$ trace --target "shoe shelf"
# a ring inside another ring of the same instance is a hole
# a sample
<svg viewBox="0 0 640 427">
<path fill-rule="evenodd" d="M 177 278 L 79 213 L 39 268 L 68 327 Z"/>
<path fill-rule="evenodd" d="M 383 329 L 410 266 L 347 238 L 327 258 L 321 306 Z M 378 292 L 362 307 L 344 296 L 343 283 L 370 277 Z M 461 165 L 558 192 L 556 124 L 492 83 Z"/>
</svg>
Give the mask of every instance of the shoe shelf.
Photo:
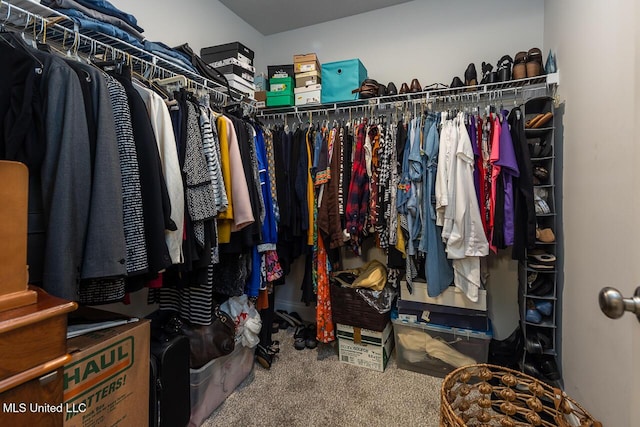
<svg viewBox="0 0 640 427">
<path fill-rule="evenodd" d="M 555 176 L 555 112 L 553 98 L 548 95 L 539 98 L 531 99 L 524 104 L 525 120 L 531 120 L 545 114 L 551 113 L 551 118 L 542 127 L 525 129 L 525 135 L 527 139 L 532 163 L 534 167 L 542 166 L 549 174 L 542 179 L 536 176 L 537 183 L 534 187 L 534 192 L 547 203 L 549 212 L 536 213 L 536 226 L 541 229 L 549 228 L 554 232 L 555 240 L 551 242 L 535 241 L 535 253 L 526 252 L 525 260 L 518 263 L 519 299 L 521 326 L 525 340 L 537 341 L 542 333 L 546 338 L 546 344 L 542 350 L 539 346 L 525 346 L 522 362 L 522 366 L 535 366 L 542 380 L 549 382 L 549 378 L 544 376 L 545 370 L 540 366 L 536 366 L 536 361 L 541 362 L 551 360 L 555 362 L 559 354 L 557 346 L 560 329 L 557 312 L 561 305 L 561 296 L 558 292 L 558 272 L 562 263 L 556 250 L 558 237 L 556 228 L 559 222 L 556 208 L 559 206 L 555 189 L 561 176 Z M 527 317 L 527 311 L 532 309 L 532 303 L 535 307 L 539 302 L 552 303 L 552 309 L 549 316 L 540 313 L 541 323 L 532 322 L 532 317 Z M 539 257 L 541 253 L 556 258 L 544 262 L 552 265 L 550 269 L 535 268 L 542 263 Z M 543 291 L 543 295 L 536 295 L 537 288 Z"/>
<path fill-rule="evenodd" d="M 557 326 L 554 319 L 548 319 L 546 320 L 541 321 L 543 322 L 538 323 L 527 321 L 525 321 L 525 324 L 534 327 L 546 328 L 555 329 L 557 328 Z"/>
</svg>

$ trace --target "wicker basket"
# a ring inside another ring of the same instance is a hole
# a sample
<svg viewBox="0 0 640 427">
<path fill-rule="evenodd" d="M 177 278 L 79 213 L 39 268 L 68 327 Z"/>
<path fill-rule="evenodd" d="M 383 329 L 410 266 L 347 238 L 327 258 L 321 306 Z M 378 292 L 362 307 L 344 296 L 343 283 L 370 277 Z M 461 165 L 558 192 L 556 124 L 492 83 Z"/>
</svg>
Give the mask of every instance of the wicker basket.
<svg viewBox="0 0 640 427">
<path fill-rule="evenodd" d="M 441 390 L 441 426 L 450 427 L 483 427 L 487 426 L 510 427 L 522 426 L 567 427 L 603 427 L 585 409 L 559 389 L 555 389 L 531 376 L 503 367 L 486 364 L 477 364 L 459 368 L 452 372 L 445 378 Z"/>
<path fill-rule="evenodd" d="M 380 332 L 384 330 L 385 326 L 390 322 L 390 312 L 380 314 L 373 308 L 361 297 L 357 293 L 355 288 L 341 287 L 332 281 L 330 287 L 333 322 L 358 327 Z"/>
</svg>

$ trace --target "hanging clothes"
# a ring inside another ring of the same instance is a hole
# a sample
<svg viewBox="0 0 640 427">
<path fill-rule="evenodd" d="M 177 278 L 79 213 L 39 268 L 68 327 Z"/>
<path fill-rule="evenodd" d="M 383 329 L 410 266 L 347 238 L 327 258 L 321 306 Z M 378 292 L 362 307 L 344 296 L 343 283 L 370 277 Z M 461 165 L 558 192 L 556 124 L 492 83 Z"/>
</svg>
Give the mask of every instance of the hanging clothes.
<svg viewBox="0 0 640 427">
<path fill-rule="evenodd" d="M 357 129 L 357 138 L 353 161 L 351 181 L 349 188 L 348 197 L 345 210 L 346 222 L 346 229 L 350 236 L 351 248 L 356 255 L 360 255 L 362 242 L 365 232 L 368 207 L 368 201 L 370 196 L 369 189 L 369 179 L 367 174 L 365 152 L 366 124 L 360 124 Z"/>
<path fill-rule="evenodd" d="M 497 163 L 501 168 L 501 178 L 503 182 L 504 190 L 504 201 L 503 205 L 504 217 L 504 246 L 512 246 L 514 242 L 514 180 L 520 176 L 517 160 L 507 118 L 508 112 L 504 109 L 501 113 L 502 122 L 501 123 L 500 157 Z"/>
<path fill-rule="evenodd" d="M 430 114 L 425 121 L 423 133 L 425 137 L 425 143 L 424 168 L 426 172 L 426 178 L 424 182 L 424 199 L 423 206 L 424 212 L 423 221 L 423 234 L 420 247 L 421 251 L 426 253 L 425 272 L 428 294 L 431 298 L 439 295 L 453 283 L 454 279 L 453 267 L 446 254 L 442 237 L 442 228 L 436 225 L 436 214 L 432 200 L 435 200 L 435 185 L 439 147 L 438 118 L 435 114 Z"/>
<path fill-rule="evenodd" d="M 515 231 L 512 253 L 512 258 L 523 261 L 525 260 L 526 250 L 534 248 L 536 239 L 535 235 L 536 221 L 535 208 L 533 198 L 532 164 L 524 129 L 524 114 L 519 108 L 515 108 L 510 113 L 508 117 L 515 155 L 520 173 L 518 177 L 514 179 L 514 213 L 515 221 L 514 225 Z"/>
<path fill-rule="evenodd" d="M 464 113 L 459 113 L 452 125 L 457 129 L 455 155 L 456 162 L 455 167 L 454 203 L 455 209 L 450 234 L 446 242 L 446 247 L 448 258 L 453 259 L 454 277 L 454 284 L 465 292 L 468 298 L 474 302 L 478 300 L 478 291 L 481 287 L 480 270 L 480 257 L 488 255 L 489 247 L 482 228 L 479 208 L 473 180 L 474 158 L 470 140 L 464 124 Z"/>
<path fill-rule="evenodd" d="M 175 230 L 165 230 L 165 241 L 173 264 L 183 263 L 182 242 L 184 231 L 184 190 L 177 150 L 177 144 L 168 109 L 163 99 L 153 91 L 136 84 L 134 86 L 140 95 L 146 106 L 158 147 L 163 175 L 167 188 L 171 209 L 171 220 L 175 226 Z"/>
</svg>

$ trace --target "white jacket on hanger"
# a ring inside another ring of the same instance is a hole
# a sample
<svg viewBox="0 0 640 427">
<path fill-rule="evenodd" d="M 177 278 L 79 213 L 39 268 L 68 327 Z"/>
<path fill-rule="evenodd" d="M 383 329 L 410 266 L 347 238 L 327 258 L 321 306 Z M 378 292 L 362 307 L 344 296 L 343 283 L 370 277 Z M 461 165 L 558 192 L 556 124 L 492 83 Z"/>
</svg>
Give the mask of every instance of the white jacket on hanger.
<svg viewBox="0 0 640 427">
<path fill-rule="evenodd" d="M 176 144 L 175 136 L 171 119 L 168 109 L 163 99 L 156 93 L 139 85 L 133 84 L 145 103 L 147 110 L 156 139 L 161 162 L 162 170 L 166 184 L 171 206 L 171 218 L 177 227 L 175 231 L 165 230 L 165 240 L 173 264 L 184 263 L 182 248 L 184 221 L 184 191 Z"/>
</svg>

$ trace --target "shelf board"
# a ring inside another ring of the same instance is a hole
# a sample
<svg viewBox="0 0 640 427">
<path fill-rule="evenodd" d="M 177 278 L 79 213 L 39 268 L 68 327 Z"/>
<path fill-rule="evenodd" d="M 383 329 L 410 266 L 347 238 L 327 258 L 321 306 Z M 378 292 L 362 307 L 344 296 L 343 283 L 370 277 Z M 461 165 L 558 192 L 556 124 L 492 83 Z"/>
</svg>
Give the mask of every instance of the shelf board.
<svg viewBox="0 0 640 427">
<path fill-rule="evenodd" d="M 548 242 L 536 241 L 535 244 L 538 245 L 555 245 L 556 243 L 556 241 L 552 242 Z"/>
<path fill-rule="evenodd" d="M 525 321 L 525 324 L 534 327 L 548 328 L 555 329 L 558 327 L 550 320 L 545 320 L 540 323 L 535 323 L 527 321 Z"/>
<path fill-rule="evenodd" d="M 544 135 L 545 134 L 555 129 L 555 127 L 545 127 L 543 128 L 539 128 L 529 129 L 525 128 L 525 132 L 527 136 L 527 137 Z"/>
<path fill-rule="evenodd" d="M 545 296 L 539 296 L 532 294 L 525 293 L 524 296 L 526 298 L 536 299 L 540 300 L 544 300 L 557 301 L 557 297 L 553 294 Z"/>
<path fill-rule="evenodd" d="M 536 214 L 537 217 L 551 217 L 556 216 L 556 213 L 554 212 L 550 212 L 552 213 L 540 214 Z"/>
<path fill-rule="evenodd" d="M 541 161 L 552 160 L 556 157 L 552 155 L 553 156 L 537 157 L 533 157 L 532 156 L 531 161 Z"/>
</svg>

